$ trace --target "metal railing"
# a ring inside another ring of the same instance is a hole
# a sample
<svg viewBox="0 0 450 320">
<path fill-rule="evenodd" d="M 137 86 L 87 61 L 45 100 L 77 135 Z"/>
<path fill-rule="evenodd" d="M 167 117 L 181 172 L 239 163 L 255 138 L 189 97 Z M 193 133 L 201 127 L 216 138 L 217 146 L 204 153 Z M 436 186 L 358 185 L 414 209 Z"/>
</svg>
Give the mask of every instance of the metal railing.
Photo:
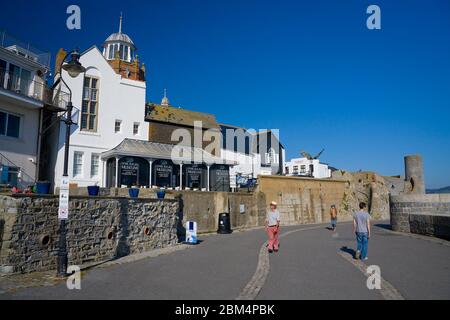
<svg viewBox="0 0 450 320">
<path fill-rule="evenodd" d="M 69 98 L 69 94 L 60 90 L 54 91 L 44 83 L 44 80 L 40 81 L 31 80 L 29 77 L 21 74 L 16 74 L 8 72 L 4 69 L 0 69 L 0 89 L 4 89 L 20 95 L 29 97 L 41 101 L 45 104 L 65 109 Z"/>
<path fill-rule="evenodd" d="M 44 83 L 32 80 L 24 76 L 19 75 L 8 72 L 4 69 L 0 69 L 0 88 L 1 88 L 29 97 L 33 98 L 37 100 L 43 100 L 44 87 Z"/>
<path fill-rule="evenodd" d="M 0 47 L 4 48 L 16 54 L 40 64 L 48 69 L 50 68 L 50 62 L 51 56 L 50 52 L 46 52 L 36 48 L 29 43 L 20 40 L 14 37 L 9 34 L 4 30 L 0 30 Z"/>
</svg>

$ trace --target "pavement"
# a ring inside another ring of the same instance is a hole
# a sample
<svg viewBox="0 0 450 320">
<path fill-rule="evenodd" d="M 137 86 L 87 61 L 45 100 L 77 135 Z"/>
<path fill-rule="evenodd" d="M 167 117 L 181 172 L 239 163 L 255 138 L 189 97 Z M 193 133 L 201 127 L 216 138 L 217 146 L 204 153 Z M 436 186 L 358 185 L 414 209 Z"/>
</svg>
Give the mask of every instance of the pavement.
<svg viewBox="0 0 450 320">
<path fill-rule="evenodd" d="M 339 223 L 336 232 L 328 230 L 326 224 L 289 226 L 281 227 L 280 252 L 268 254 L 265 248 L 266 234 L 263 228 L 222 235 L 201 236 L 202 242 L 198 245 L 180 247 L 176 250 L 168 249 L 165 254 L 145 255 L 135 259 L 128 257 L 124 263 L 110 263 L 83 271 L 80 290 L 68 290 L 64 281 L 52 281 L 40 284 L 35 281 L 33 288 L 22 285 L 14 286 L 13 277 L 0 277 L 0 299 L 135 299 L 214 300 L 255 299 L 259 300 L 294 299 L 450 299 L 450 242 L 433 238 L 395 233 L 389 230 L 385 222 L 375 222 L 368 252 L 369 259 L 363 263 L 351 257 L 356 244 L 350 223 Z M 381 289 L 368 289 L 366 269 L 372 265 L 378 266 L 381 273 Z M 34 277 L 32 274 L 15 276 L 17 279 Z"/>
</svg>

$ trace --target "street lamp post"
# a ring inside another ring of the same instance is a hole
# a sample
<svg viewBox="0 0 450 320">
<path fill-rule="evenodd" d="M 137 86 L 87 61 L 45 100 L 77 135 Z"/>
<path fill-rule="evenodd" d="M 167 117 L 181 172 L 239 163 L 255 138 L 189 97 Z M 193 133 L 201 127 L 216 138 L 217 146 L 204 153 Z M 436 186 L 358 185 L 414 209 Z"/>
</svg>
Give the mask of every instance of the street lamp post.
<svg viewBox="0 0 450 320">
<path fill-rule="evenodd" d="M 70 88 L 66 83 L 62 77 L 62 73 L 61 69 L 64 69 L 72 78 L 76 78 L 80 73 L 84 73 L 86 70 L 79 61 L 80 55 L 77 50 L 73 50 L 66 55 L 62 61 L 59 69 L 60 75 L 56 82 L 62 81 L 69 91 L 69 99 L 66 110 L 66 117 L 63 121 L 66 126 L 64 157 L 63 177 L 68 177 L 68 162 L 69 156 L 70 134 L 71 125 L 73 124 L 72 117 L 72 111 L 73 107 L 72 102 L 72 92 Z M 66 219 L 61 217 L 60 222 L 59 231 L 60 235 L 58 245 L 57 268 L 57 275 L 64 278 L 67 274 L 68 255 L 66 241 Z M 68 63 L 64 64 L 64 62 L 70 54 L 71 59 Z"/>
</svg>

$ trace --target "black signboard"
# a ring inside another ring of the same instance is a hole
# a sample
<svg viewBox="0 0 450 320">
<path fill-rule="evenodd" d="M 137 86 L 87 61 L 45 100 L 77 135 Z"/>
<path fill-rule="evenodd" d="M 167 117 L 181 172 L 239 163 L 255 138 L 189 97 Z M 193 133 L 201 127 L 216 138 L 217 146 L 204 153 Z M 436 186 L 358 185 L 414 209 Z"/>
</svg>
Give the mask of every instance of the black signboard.
<svg viewBox="0 0 450 320">
<path fill-rule="evenodd" d="M 204 165 L 197 164 L 194 164 L 190 165 L 186 165 L 185 168 L 186 168 L 185 175 L 185 186 L 191 188 L 203 188 L 204 186 L 205 177 L 206 173 L 206 169 Z"/>
<path fill-rule="evenodd" d="M 147 160 L 141 158 L 135 157 L 124 157 L 119 160 L 119 176 L 120 178 L 119 185 L 126 185 L 127 187 L 136 186 L 145 186 L 149 185 L 148 181 L 149 175 L 149 164 Z"/>
<path fill-rule="evenodd" d="M 213 191 L 227 191 L 227 193 L 230 189 L 230 184 L 229 167 L 226 165 L 213 165 L 210 169 L 210 190 Z"/>
<path fill-rule="evenodd" d="M 127 157 L 120 160 L 119 165 L 121 181 L 121 185 L 126 185 L 128 186 L 137 185 L 138 181 L 139 171 L 139 164 L 135 162 L 133 157 Z"/>
<path fill-rule="evenodd" d="M 157 160 L 153 166 L 155 183 L 157 186 L 166 187 L 171 187 L 172 185 L 173 180 L 174 166 L 172 162 L 173 161 L 165 160 Z"/>
</svg>

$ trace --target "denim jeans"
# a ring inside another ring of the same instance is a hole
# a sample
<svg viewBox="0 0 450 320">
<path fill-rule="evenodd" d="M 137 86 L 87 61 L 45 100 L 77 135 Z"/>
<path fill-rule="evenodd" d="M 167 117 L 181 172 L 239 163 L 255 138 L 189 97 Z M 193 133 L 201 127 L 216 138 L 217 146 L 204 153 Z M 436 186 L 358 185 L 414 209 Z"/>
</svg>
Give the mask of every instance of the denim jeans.
<svg viewBox="0 0 450 320">
<path fill-rule="evenodd" d="M 334 229 L 336 227 L 337 223 L 337 218 L 331 218 L 331 225 Z"/>
<path fill-rule="evenodd" d="M 357 248 L 357 250 L 361 252 L 360 258 L 363 259 L 367 257 L 368 243 L 368 233 L 366 232 L 356 232 Z"/>
</svg>

